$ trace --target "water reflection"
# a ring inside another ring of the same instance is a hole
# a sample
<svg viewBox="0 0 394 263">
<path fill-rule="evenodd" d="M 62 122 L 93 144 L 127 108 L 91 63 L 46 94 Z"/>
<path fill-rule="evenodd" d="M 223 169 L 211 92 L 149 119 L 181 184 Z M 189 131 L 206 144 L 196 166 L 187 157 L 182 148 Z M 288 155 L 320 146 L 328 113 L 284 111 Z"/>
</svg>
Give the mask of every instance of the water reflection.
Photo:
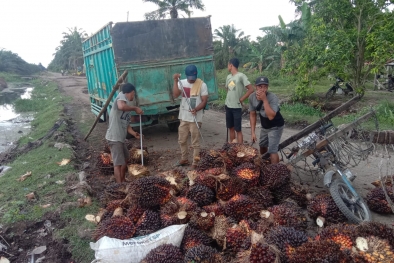
<svg viewBox="0 0 394 263">
<path fill-rule="evenodd" d="M 19 98 L 24 99 L 30 99 L 33 88 L 31 87 L 24 87 L 20 88 L 8 89 L 0 93 L 0 122 L 11 120 L 16 118 L 20 116 L 21 115 L 16 113 L 12 104 L 12 102 Z"/>
</svg>

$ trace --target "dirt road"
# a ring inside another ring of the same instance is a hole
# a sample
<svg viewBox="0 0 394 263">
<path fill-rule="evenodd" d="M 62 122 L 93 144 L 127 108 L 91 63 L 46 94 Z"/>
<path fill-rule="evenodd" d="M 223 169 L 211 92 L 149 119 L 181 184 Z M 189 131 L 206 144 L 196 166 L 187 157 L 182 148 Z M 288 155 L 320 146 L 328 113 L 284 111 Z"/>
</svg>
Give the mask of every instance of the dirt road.
<svg viewBox="0 0 394 263">
<path fill-rule="evenodd" d="M 147 127 L 143 131 L 145 138 L 144 143 L 150 154 L 150 159 L 149 168 L 152 172 L 156 172 L 170 169 L 180 156 L 180 152 L 177 140 L 177 133 L 170 132 L 164 124 L 151 127 Z M 49 73 L 48 77 L 58 83 L 63 93 L 67 96 L 72 97 L 72 100 L 67 106 L 68 114 L 77 122 L 82 125 L 89 126 L 94 122 L 95 116 L 91 113 L 86 81 L 85 77 L 65 76 L 54 73 Z M 205 142 L 201 148 L 221 148 L 226 140 L 225 117 L 223 113 L 211 110 L 205 112 L 202 128 L 202 132 Z M 354 182 L 355 189 L 364 197 L 369 189 L 373 188 L 371 182 L 377 180 L 379 172 L 379 163 L 386 160 L 379 154 L 383 152 L 381 148 L 378 153 L 370 156 L 367 161 L 362 162 L 358 167 L 351 169 L 358 176 Z M 80 147 L 80 151 L 86 151 L 86 147 L 97 150 L 101 150 L 107 126 L 106 123 L 99 123 L 88 140 L 88 145 L 81 140 L 85 134 L 81 134 L 80 144 L 86 146 Z M 308 175 L 302 174 L 300 178 L 306 187 L 307 185 L 312 193 L 327 191 L 324 187 L 322 177 L 318 177 L 314 180 Z M 394 221 L 394 215 L 384 216 L 373 213 L 373 220 L 392 224 Z M 244 138 L 245 142 L 250 142 L 250 128 L 248 128 L 248 121 L 244 120 L 243 126 Z M 283 135 L 282 141 L 299 131 L 292 129 L 286 128 Z M 391 165 L 392 172 L 394 173 L 394 167 Z M 136 145 L 140 142 L 135 141 Z"/>
</svg>

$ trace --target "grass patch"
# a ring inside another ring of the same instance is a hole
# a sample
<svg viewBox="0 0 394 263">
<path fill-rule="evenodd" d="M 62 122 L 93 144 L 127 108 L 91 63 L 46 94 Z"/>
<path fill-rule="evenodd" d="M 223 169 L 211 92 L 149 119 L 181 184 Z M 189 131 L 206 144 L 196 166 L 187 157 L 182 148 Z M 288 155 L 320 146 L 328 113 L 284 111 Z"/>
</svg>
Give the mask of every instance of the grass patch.
<svg viewBox="0 0 394 263">
<path fill-rule="evenodd" d="M 287 125 L 288 124 L 293 125 L 303 121 L 307 121 L 310 124 L 316 121 L 322 117 L 323 115 L 324 117 L 324 112 L 320 111 L 320 110 L 307 105 L 301 103 L 297 103 L 291 104 L 285 103 L 280 106 L 280 109 L 281 113 L 285 120 Z"/>
<path fill-rule="evenodd" d="M 64 148 L 60 151 L 52 145 L 56 142 L 49 138 L 43 145 L 20 156 L 7 165 L 13 167 L 0 178 L 0 220 L 0 224 L 9 224 L 21 221 L 33 221 L 42 220 L 46 213 L 55 211 L 62 203 L 77 201 L 78 196 L 67 194 L 65 184 L 59 184 L 59 181 L 64 181 L 77 172 L 73 167 L 72 162 L 64 166 L 60 166 L 56 163 L 64 159 L 73 157 L 72 149 Z M 19 100 L 14 104 L 18 112 L 35 111 L 35 120 L 31 123 L 32 127 L 31 132 L 19 140 L 20 146 L 44 136 L 63 115 L 63 102 L 69 98 L 63 98 L 54 82 L 45 83 L 38 80 L 33 82 L 34 88 L 31 100 Z M 95 214 L 98 210 L 98 205 L 95 201 L 92 206 L 81 208 L 72 208 L 62 213 L 61 218 L 68 222 L 64 228 L 55 230 L 54 237 L 69 240 L 70 248 L 73 258 L 79 262 L 91 262 L 94 258 L 94 254 L 89 246 L 89 238 L 80 238 L 80 231 L 89 230 L 96 227 L 84 219 L 85 215 L 89 213 Z M 71 144 L 73 139 L 67 131 L 68 126 L 64 123 L 57 131 L 64 131 L 65 138 L 63 142 Z M 33 191 L 38 198 L 37 202 L 27 201 L 25 195 Z M 32 171 L 32 175 L 22 182 L 16 180 L 28 171 Z M 42 208 L 46 204 L 52 204 L 47 208 Z"/>
<path fill-rule="evenodd" d="M 7 82 L 17 82 L 21 80 L 19 75 L 5 72 L 0 72 L 0 78 L 2 78 Z"/>
</svg>

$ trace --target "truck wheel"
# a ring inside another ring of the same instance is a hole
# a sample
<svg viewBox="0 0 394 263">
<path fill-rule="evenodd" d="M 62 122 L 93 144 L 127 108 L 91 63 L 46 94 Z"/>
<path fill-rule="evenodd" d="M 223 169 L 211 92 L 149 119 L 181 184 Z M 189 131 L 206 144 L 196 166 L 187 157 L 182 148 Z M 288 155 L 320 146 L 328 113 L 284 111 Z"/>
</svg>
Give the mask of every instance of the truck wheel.
<svg viewBox="0 0 394 263">
<path fill-rule="evenodd" d="M 167 123 L 167 125 L 168 127 L 171 132 L 177 132 L 178 130 L 179 124 L 180 126 L 180 121 L 175 121 L 177 122 L 173 122 Z"/>
</svg>

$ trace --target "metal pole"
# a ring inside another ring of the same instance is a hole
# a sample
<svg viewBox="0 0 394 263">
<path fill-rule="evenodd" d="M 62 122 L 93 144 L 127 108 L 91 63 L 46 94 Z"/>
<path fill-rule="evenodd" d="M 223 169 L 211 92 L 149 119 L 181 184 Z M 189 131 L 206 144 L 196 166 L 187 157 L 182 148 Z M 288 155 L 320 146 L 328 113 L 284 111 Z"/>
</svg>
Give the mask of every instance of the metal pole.
<svg viewBox="0 0 394 263">
<path fill-rule="evenodd" d="M 140 116 L 140 139 L 141 159 L 142 166 L 144 166 L 143 154 L 143 150 L 142 137 L 142 115 L 138 115 Z"/>
<path fill-rule="evenodd" d="M 189 101 L 186 94 L 183 86 L 179 78 L 178 81 L 178 82 L 182 90 L 183 94 L 184 95 L 189 107 L 189 110 L 192 111 L 192 109 Z M 199 131 L 199 132 L 204 144 L 205 144 L 205 142 L 202 135 L 200 128 L 196 119 L 196 116 L 192 114 L 193 117 Z"/>
</svg>

